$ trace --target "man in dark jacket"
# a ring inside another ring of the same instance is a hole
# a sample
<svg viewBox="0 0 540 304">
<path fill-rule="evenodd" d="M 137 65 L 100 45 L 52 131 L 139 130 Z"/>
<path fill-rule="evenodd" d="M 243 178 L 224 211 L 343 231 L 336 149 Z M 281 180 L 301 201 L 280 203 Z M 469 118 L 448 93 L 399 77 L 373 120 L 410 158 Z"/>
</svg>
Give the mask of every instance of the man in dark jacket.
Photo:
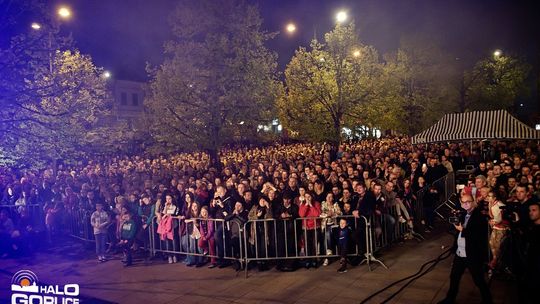
<svg viewBox="0 0 540 304">
<path fill-rule="evenodd" d="M 459 225 L 454 225 L 458 232 L 459 232 L 453 246 L 452 250 L 455 254 L 450 277 L 450 286 L 446 298 L 438 304 L 445 304 L 454 303 L 458 293 L 460 281 L 465 269 L 469 269 L 475 285 L 479 288 L 482 298 L 482 303 L 492 303 L 492 297 L 488 286 L 484 278 L 482 267 L 487 258 L 488 246 L 488 241 L 487 237 L 488 227 L 486 219 L 477 208 L 472 196 L 468 195 L 463 195 L 461 199 L 461 206 L 467 212 L 462 215 Z"/>
<path fill-rule="evenodd" d="M 216 245 L 218 256 L 218 264 L 221 269 L 230 265 L 230 263 L 223 258 L 226 257 L 231 257 L 229 244 L 230 238 L 229 232 L 223 224 L 223 223 L 218 221 L 216 224 L 216 228 L 214 233 L 214 237 Z M 210 207 L 211 212 L 214 216 L 215 219 L 226 219 L 226 217 L 232 213 L 233 209 L 232 203 L 232 198 L 228 196 L 225 187 L 221 186 L 218 186 L 215 193 L 214 198 L 211 202 Z"/>
<path fill-rule="evenodd" d="M 243 232 L 244 224 L 248 219 L 248 211 L 244 209 L 244 205 L 240 202 L 236 202 L 233 212 L 225 217 L 226 222 L 227 221 L 230 228 L 230 238 L 231 246 L 233 251 L 232 256 L 238 259 L 244 256 L 244 252 L 242 252 L 246 245 L 243 241 Z M 238 271 L 242 269 L 243 265 L 238 261 L 235 265 L 235 269 Z"/>
<path fill-rule="evenodd" d="M 367 190 L 366 186 L 363 182 L 359 182 L 356 186 L 356 196 L 357 202 L 356 206 L 351 213 L 355 216 L 355 226 L 348 226 L 353 231 L 352 236 L 353 234 L 354 241 L 358 247 L 359 252 L 359 258 L 362 257 L 366 250 L 366 241 L 365 232 L 367 222 L 359 217 L 364 216 L 366 220 L 371 220 L 373 214 L 376 206 L 376 199 L 372 192 Z M 358 258 L 353 260 L 353 265 L 360 261 Z"/>
<path fill-rule="evenodd" d="M 289 193 L 286 193 L 283 198 L 283 203 L 279 207 L 278 213 L 274 216 L 276 217 L 277 243 L 279 257 L 293 257 L 297 255 L 298 249 L 297 244 L 295 240 L 301 235 L 301 226 L 299 221 L 297 223 L 295 232 L 295 222 L 299 215 L 299 206 L 293 203 Z M 277 269 L 284 271 L 291 271 L 295 269 L 295 261 L 293 260 L 282 259 L 278 261 Z"/>
</svg>

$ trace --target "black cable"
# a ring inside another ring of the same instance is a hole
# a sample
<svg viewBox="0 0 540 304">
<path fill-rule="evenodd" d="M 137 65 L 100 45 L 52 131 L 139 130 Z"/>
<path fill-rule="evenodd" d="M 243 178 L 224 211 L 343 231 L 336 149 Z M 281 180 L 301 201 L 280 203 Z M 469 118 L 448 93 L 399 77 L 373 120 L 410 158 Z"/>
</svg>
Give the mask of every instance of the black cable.
<svg viewBox="0 0 540 304">
<path fill-rule="evenodd" d="M 451 255 L 450 252 L 451 248 L 449 248 L 438 256 L 438 257 L 423 264 L 418 271 L 414 274 L 396 281 L 377 291 L 366 298 L 359 304 L 365 304 L 375 296 L 400 283 L 407 280 L 412 279 L 412 280 L 399 289 L 396 293 L 392 294 L 389 298 L 385 299 L 382 303 L 385 303 L 394 297 L 398 294 L 407 286 L 415 280 L 421 277 L 426 274 L 430 271 L 441 261 L 447 258 Z M 430 266 L 427 270 L 424 270 L 425 267 L 433 262 L 434 264 Z M 448 254 L 447 257 L 443 255 Z"/>
<path fill-rule="evenodd" d="M 412 283 L 419 278 L 420 278 L 434 269 L 437 264 L 441 261 L 449 257 L 452 254 L 448 254 L 448 255 L 443 257 L 441 256 L 427 269 L 422 273 L 415 277 L 410 279 L 410 281 L 405 284 L 393 294 L 382 302 L 380 303 L 386 303 L 389 301 L 401 292 L 408 286 Z M 448 250 L 442 254 L 449 253 L 449 250 Z"/>
</svg>

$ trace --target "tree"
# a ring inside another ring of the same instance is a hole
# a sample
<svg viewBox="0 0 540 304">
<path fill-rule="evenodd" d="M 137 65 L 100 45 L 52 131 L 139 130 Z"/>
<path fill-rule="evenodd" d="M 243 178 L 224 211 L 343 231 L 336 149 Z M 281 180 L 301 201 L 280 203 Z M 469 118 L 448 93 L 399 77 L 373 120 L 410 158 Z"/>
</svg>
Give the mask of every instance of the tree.
<svg viewBox="0 0 540 304">
<path fill-rule="evenodd" d="M 294 132 L 298 132 L 302 138 L 316 140 L 325 140 L 337 145 L 341 140 L 342 127 L 354 128 L 356 126 L 370 123 L 365 118 L 362 111 L 363 107 L 377 92 L 377 78 L 380 74 L 380 69 L 377 52 L 373 47 L 361 44 L 356 33 L 354 22 L 344 26 L 337 25 L 334 30 L 326 34 L 324 44 L 314 40 L 311 44 L 311 50 L 299 48 L 285 70 L 287 94 L 280 99 L 278 103 L 279 116 L 285 127 Z"/>
<path fill-rule="evenodd" d="M 203 149 L 208 151 L 214 164 L 218 159 L 217 152 L 223 144 L 232 142 L 241 133 L 255 134 L 257 125 L 270 119 L 273 104 L 280 92 L 280 84 L 277 78 L 276 65 L 276 55 L 268 50 L 263 44 L 274 35 L 261 31 L 262 20 L 256 7 L 248 4 L 242 0 L 229 0 L 209 1 L 185 0 L 180 3 L 172 15 L 171 22 L 175 39 L 166 43 L 165 50 L 167 57 L 161 66 L 149 70 L 153 78 L 149 95 L 148 112 L 151 117 L 150 133 L 156 141 L 168 150 L 179 149 Z"/>
<path fill-rule="evenodd" d="M 0 163 L 16 163 L 20 165 L 31 165 L 55 160 L 59 158 L 71 158 L 91 150 L 89 146 L 100 141 L 97 147 L 107 145 L 111 141 L 101 141 L 112 133 L 99 128 L 98 119 L 108 113 L 107 109 L 108 95 L 105 81 L 101 76 L 101 69 L 94 66 L 89 56 L 83 55 L 73 48 L 70 39 L 59 35 L 57 25 L 51 22 L 42 24 L 42 30 L 13 36 L 7 46 L 0 49 L 0 88 L 0 142 Z"/>
<path fill-rule="evenodd" d="M 372 101 L 370 114 L 371 120 L 383 128 L 394 129 L 410 135 L 417 133 L 444 114 L 453 110 L 452 106 L 448 101 L 450 97 L 450 91 L 448 87 L 449 78 L 453 75 L 450 71 L 449 56 L 443 52 L 435 43 L 430 43 L 423 37 L 412 37 L 401 40 L 400 48 L 395 52 L 385 56 L 384 72 L 381 81 L 383 88 L 379 98 Z"/>
<path fill-rule="evenodd" d="M 479 110 L 502 109 L 513 107 L 519 97 L 526 93 L 526 80 L 531 70 L 530 66 L 522 60 L 506 55 L 500 55 L 478 61 L 470 71 L 464 71 L 461 81 L 459 99 L 458 103 L 460 112 L 464 112 L 467 110 Z"/>
</svg>

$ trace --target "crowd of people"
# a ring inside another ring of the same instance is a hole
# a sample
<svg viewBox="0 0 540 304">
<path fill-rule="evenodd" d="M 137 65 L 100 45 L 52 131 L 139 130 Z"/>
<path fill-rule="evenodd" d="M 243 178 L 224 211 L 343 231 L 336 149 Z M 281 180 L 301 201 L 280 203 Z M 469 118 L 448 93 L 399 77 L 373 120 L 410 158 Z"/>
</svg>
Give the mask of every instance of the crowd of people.
<svg viewBox="0 0 540 304">
<path fill-rule="evenodd" d="M 501 153 L 501 157 L 493 162 L 481 162 L 467 183 L 459 186 L 459 201 L 450 219 L 456 230 L 455 244 L 450 251 L 455 254 L 450 275 L 450 284 L 446 297 L 438 303 L 443 304 L 454 303 L 458 293 L 461 278 L 467 268 L 479 290 L 484 303 L 494 303 L 489 286 L 484 277 L 484 266 L 487 265 L 489 275 L 499 274 L 510 275 L 517 279 L 518 299 L 519 303 L 534 303 L 538 302 L 535 292 L 540 283 L 540 202 L 538 194 L 538 183 L 540 179 L 536 158 L 526 150 L 525 154 L 529 156 L 524 159 L 515 153 L 511 159 L 506 153 Z"/>
<path fill-rule="evenodd" d="M 343 143 L 337 150 L 326 144 L 297 144 L 223 149 L 220 153 L 220 164 L 213 166 L 207 153 L 199 152 L 155 157 L 141 156 L 121 156 L 84 160 L 43 170 L 0 168 L 0 202 L 4 206 L 0 213 L 0 254 L 5 255 L 14 254 L 23 244 L 22 240 L 42 232 L 50 240 L 67 228 L 73 215 L 85 214 L 96 241 L 96 253 L 100 262 L 106 261 L 108 252 L 123 249 L 125 266 L 132 265 L 131 249 L 140 246 L 148 248 L 154 240 L 148 237 L 151 230 L 156 232 L 156 243 L 169 263 L 176 263 L 182 257 L 175 252 L 186 252 L 184 262 L 189 266 L 228 267 L 231 257 L 238 257 L 246 247 L 249 255 L 259 258 L 303 255 L 302 266 L 315 267 L 329 264 L 331 259 L 313 259 L 316 255 L 340 255 L 339 272 L 346 272 L 349 253 L 363 251 L 364 231 L 358 218 L 373 218 L 378 237 L 385 237 L 389 242 L 396 241 L 392 232 L 400 225 L 411 231 L 429 232 L 434 226 L 434 210 L 441 191 L 432 182 L 468 165 L 474 166 L 475 170 L 462 192 L 470 194 L 483 206 L 493 228 L 490 241 L 493 257 L 490 266 L 495 267 L 500 259 L 500 245 L 508 228 L 498 206 L 516 204 L 519 218 L 529 218 L 524 202 L 538 197 L 540 190 L 540 175 L 537 144 L 529 141 L 497 142 L 488 148 L 459 143 L 412 146 L 408 137 L 394 137 Z M 41 229 L 29 219 L 30 206 L 37 206 L 44 216 Z M 284 258 L 276 265 L 283 270 L 292 270 L 299 264 Z M 421 214 L 414 206 L 419 191 L 423 193 Z M 295 241 L 285 241 L 275 233 L 301 236 Z M 270 265 L 262 259 L 257 263 L 260 270 L 266 270 Z M 241 229 L 247 221 L 253 222 L 246 232 Z M 243 232 L 248 234 L 247 243 L 243 243 Z M 236 263 L 235 268 L 247 267 Z"/>
</svg>

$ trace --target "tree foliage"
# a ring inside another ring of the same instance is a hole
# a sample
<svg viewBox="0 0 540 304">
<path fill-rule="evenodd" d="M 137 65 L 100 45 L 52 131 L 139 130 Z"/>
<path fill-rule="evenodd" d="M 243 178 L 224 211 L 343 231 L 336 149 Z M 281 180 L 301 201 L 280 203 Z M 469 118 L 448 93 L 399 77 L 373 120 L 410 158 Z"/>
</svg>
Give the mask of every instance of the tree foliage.
<svg viewBox="0 0 540 304">
<path fill-rule="evenodd" d="M 150 70 L 152 77 L 150 95 L 147 103 L 151 126 L 151 134 L 161 147 L 169 149 L 191 149 L 198 148 L 208 150 L 215 161 L 217 151 L 223 144 L 233 142 L 240 134 L 255 135 L 257 125 L 271 119 L 271 110 L 275 99 L 280 92 L 280 84 L 277 80 L 276 63 L 276 55 L 268 50 L 263 44 L 273 36 L 261 30 L 262 21 L 256 6 L 248 5 L 245 1 L 229 0 L 209 1 L 185 0 L 180 3 L 172 15 L 171 22 L 175 39 L 166 43 L 165 48 L 166 59 L 158 68 Z"/>
<path fill-rule="evenodd" d="M 299 133 L 301 137 L 314 140 L 325 140 L 335 143 L 340 141 L 343 127 L 353 128 L 359 125 L 368 124 L 364 110 L 369 100 L 375 98 L 378 92 L 378 84 L 376 80 L 381 73 L 377 51 L 372 47 L 361 43 L 355 31 L 354 22 L 344 26 L 337 25 L 335 29 L 325 35 L 324 43 L 313 41 L 309 50 L 302 48 L 298 49 L 285 70 L 287 94 L 278 101 L 279 118 L 287 129 Z"/>
<path fill-rule="evenodd" d="M 464 72 L 462 78 L 460 89 L 460 98 L 458 103 L 461 112 L 468 110 L 480 110 L 507 109 L 515 105 L 517 99 L 527 93 L 526 80 L 531 70 L 530 66 L 522 60 L 508 55 L 503 55 L 490 58 L 486 58 L 477 62 L 472 69 Z"/>
<path fill-rule="evenodd" d="M 98 123 L 99 119 L 108 113 L 107 105 L 108 97 L 105 80 L 101 77 L 101 70 L 94 66 L 90 57 L 82 54 L 73 48 L 70 38 L 59 35 L 58 26 L 52 23 L 42 24 L 42 30 L 25 33 L 12 37 L 7 47 L 0 49 L 0 103 L 0 161 L 21 164 L 34 164 L 61 158 L 71 158 L 107 145 L 111 134 L 110 130 L 103 130 Z"/>
<path fill-rule="evenodd" d="M 446 113 L 453 110 L 454 106 L 449 101 L 452 95 L 448 85 L 452 75 L 448 56 L 434 43 L 430 43 L 424 39 L 403 39 L 401 45 L 395 53 L 391 53 L 385 56 L 384 72 L 380 82 L 384 85 L 379 99 L 375 99 L 372 104 L 371 119 L 377 126 L 388 129 L 398 130 L 406 134 L 413 135 L 429 125 Z"/>
</svg>

